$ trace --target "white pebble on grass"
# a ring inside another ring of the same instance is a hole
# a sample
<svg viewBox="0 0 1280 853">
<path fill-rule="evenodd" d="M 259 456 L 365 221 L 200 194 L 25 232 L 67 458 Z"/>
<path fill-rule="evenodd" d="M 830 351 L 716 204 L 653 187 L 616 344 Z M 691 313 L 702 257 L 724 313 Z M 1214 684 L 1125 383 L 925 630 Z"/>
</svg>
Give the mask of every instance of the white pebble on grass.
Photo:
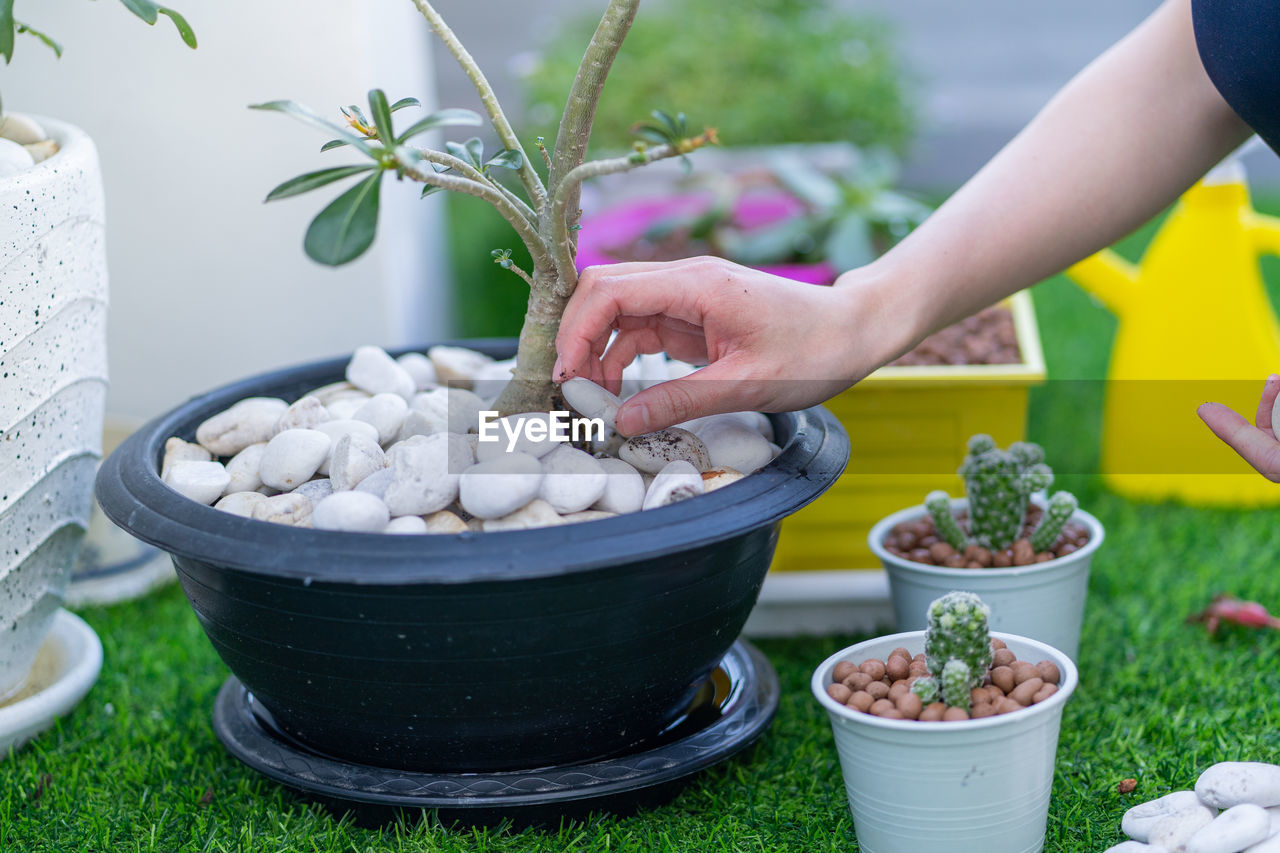
<svg viewBox="0 0 1280 853">
<path fill-rule="evenodd" d="M 1107 849 L 1104 853 L 1169 853 L 1165 847 L 1154 847 L 1145 843 L 1133 840 L 1127 840 L 1111 847 Z"/>
<path fill-rule="evenodd" d="M 543 475 L 540 460 L 528 454 L 512 453 L 473 466 L 461 475 L 459 483 L 459 497 L 462 507 L 472 516 L 486 520 L 497 519 L 510 514 L 537 496 Z"/>
<path fill-rule="evenodd" d="M 278 434 L 269 441 L 261 459 L 260 476 L 264 485 L 284 491 L 290 491 L 313 477 L 330 453 L 332 442 L 328 435 L 318 430 L 300 429 L 291 429 Z"/>
<path fill-rule="evenodd" d="M 1245 803 L 1266 807 L 1280 805 L 1280 766 L 1259 762 L 1220 762 L 1206 769 L 1196 781 L 1195 792 L 1205 804 L 1218 808 L 1226 808 Z"/>
<path fill-rule="evenodd" d="M 1193 791 L 1176 791 L 1158 798 L 1133 806 L 1124 813 L 1121 823 L 1121 831 L 1130 838 L 1139 841 L 1146 841 L 1151 831 L 1157 823 L 1168 817 L 1196 812 L 1202 812 L 1211 818 L 1217 814 L 1203 804 Z"/>
<path fill-rule="evenodd" d="M 399 395 L 407 400 L 415 393 L 417 386 L 415 381 L 408 371 L 394 360 L 381 348 L 374 346 L 363 346 L 356 349 L 346 368 L 346 379 L 356 387 L 371 394 L 388 393 Z"/>
<path fill-rule="evenodd" d="M 1187 853 L 1236 853 L 1267 838 L 1270 825 L 1269 816 L 1264 808 L 1250 803 L 1245 803 L 1228 808 L 1188 839 L 1183 849 Z"/>
<path fill-rule="evenodd" d="M 224 466 L 220 463 L 212 461 L 180 461 L 172 464 L 163 480 L 169 487 L 188 498 L 207 505 L 211 504 L 221 497 L 231 479 Z"/>
<path fill-rule="evenodd" d="M 1182 853 L 1185 844 L 1201 829 L 1209 824 L 1216 816 L 1213 809 L 1206 809 L 1202 811 L 1195 811 L 1167 816 L 1152 826 L 1147 842 L 1154 846 L 1159 846 Z"/>
<path fill-rule="evenodd" d="M 705 487 L 700 473 L 693 465 L 684 460 L 676 460 L 669 463 L 655 476 L 646 493 L 643 505 L 645 511 L 665 506 L 703 494 Z"/>
<path fill-rule="evenodd" d="M 372 494 L 355 491 L 336 492 L 323 500 L 316 506 L 312 514 L 312 525 L 318 529 L 354 532 L 381 532 L 390 521 L 390 514 L 384 502 Z"/>
</svg>

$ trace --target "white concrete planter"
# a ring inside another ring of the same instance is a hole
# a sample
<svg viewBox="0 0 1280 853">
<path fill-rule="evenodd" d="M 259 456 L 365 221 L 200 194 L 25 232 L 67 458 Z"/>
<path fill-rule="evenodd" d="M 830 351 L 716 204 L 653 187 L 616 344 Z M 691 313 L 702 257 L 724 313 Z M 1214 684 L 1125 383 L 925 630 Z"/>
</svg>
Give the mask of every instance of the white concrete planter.
<svg viewBox="0 0 1280 853">
<path fill-rule="evenodd" d="M 1086 545 L 1068 556 L 1020 567 L 973 569 L 940 567 L 907 560 L 887 551 L 882 544 L 896 524 L 919 519 L 927 512 L 922 505 L 890 514 L 875 525 L 868 535 L 869 545 L 886 570 L 898 630 L 924 630 L 929 603 L 954 589 L 976 594 L 991 607 L 991 629 L 1031 637 L 1066 653 L 1073 661 L 1077 658 L 1092 557 L 1105 539 L 1101 523 L 1089 513 L 1077 509 L 1070 521 L 1086 526 L 1090 538 Z M 953 499 L 953 511 L 967 507 L 966 499 Z"/>
<path fill-rule="evenodd" d="M 0 699 L 19 688 L 62 601 L 73 563 L 89 518 L 93 480 L 101 446 L 107 371 L 106 350 L 107 279 L 102 181 L 95 146 L 79 128 L 49 119 L 37 119 L 62 148 L 58 154 L 26 171 L 0 181 L 0 389 L 0 542 Z"/>
<path fill-rule="evenodd" d="M 924 650 L 924 631 L 894 634 L 856 644 L 831 656 L 818 667 L 811 680 L 812 693 L 829 715 L 860 849 L 866 853 L 998 853 L 1034 853 L 1043 849 L 1062 711 L 1078 682 L 1077 668 L 1062 651 L 1024 637 L 994 632 L 1022 661 L 1052 660 L 1063 677 L 1058 692 L 1042 702 L 1018 712 L 966 721 L 926 723 L 877 717 L 842 706 L 825 693 L 837 662 L 885 658 L 899 645 L 914 653 Z"/>
</svg>

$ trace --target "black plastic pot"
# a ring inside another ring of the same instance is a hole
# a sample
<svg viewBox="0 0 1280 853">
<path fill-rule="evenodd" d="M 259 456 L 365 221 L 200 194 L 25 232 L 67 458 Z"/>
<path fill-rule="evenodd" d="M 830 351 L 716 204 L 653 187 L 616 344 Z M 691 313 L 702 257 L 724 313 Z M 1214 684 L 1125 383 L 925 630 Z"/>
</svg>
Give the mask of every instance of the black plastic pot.
<svg viewBox="0 0 1280 853">
<path fill-rule="evenodd" d="M 834 417 L 821 408 L 772 417 L 782 454 L 753 476 L 708 495 L 657 510 L 581 524 L 523 531 L 432 536 L 395 536 L 298 529 L 233 516 L 182 498 L 157 476 L 164 442 L 171 435 L 191 440 L 198 423 L 247 396 L 296 397 L 342 377 L 346 358 L 265 374 L 197 397 L 147 424 L 106 460 L 97 479 L 97 499 L 110 519 L 139 538 L 171 553 L 183 588 L 217 652 L 286 734 L 320 753 L 363 764 L 412 770 L 486 771 L 550 766 L 620 753 L 676 721 L 742 630 L 769 567 L 781 520 L 818 497 L 842 472 L 849 452 L 848 438 Z M 466 345 L 502 357 L 514 349 L 510 341 L 469 341 Z"/>
</svg>

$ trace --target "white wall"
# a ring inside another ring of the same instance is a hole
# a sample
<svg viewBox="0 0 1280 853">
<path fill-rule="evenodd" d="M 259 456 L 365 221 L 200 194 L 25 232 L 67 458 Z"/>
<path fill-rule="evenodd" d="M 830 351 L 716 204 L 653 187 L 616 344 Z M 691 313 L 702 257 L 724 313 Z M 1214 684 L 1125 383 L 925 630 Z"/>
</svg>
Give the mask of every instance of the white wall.
<svg viewBox="0 0 1280 853">
<path fill-rule="evenodd" d="M 7 109 L 57 116 L 86 128 L 99 147 L 105 173 L 111 292 L 110 349 L 112 387 L 107 405 L 111 413 L 148 417 L 227 380 L 375 342 L 390 346 L 447 333 L 447 291 L 443 269 L 440 197 L 419 202 L 415 189 L 386 181 L 379 236 L 370 255 L 336 272 L 308 261 L 300 247 L 307 223 L 339 189 L 265 205 L 261 199 L 279 182 L 316 167 L 352 162 L 349 153 L 318 154 L 323 136 L 281 115 L 247 110 L 248 103 L 290 97 L 336 116 L 338 104 L 364 103 L 366 90 L 378 84 L 394 99 L 413 95 L 430 108 L 434 100 L 429 31 L 407 0 L 171 0 L 195 27 L 201 46 L 187 50 L 166 18 L 150 29 L 114 1 L 18 0 L 17 17 L 53 34 L 66 48 L 61 62 L 29 36 L 20 36 L 13 65 L 0 68 L 0 89 Z"/>
</svg>

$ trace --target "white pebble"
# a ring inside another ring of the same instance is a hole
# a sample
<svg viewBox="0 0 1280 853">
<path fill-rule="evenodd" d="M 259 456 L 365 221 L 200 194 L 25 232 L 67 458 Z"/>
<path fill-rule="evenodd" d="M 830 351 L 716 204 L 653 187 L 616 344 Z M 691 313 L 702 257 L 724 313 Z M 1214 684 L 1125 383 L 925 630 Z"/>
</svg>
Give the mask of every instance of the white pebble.
<svg viewBox="0 0 1280 853">
<path fill-rule="evenodd" d="M 428 349 L 428 355 L 435 368 L 438 380 L 442 383 L 457 383 L 464 387 L 470 387 L 470 383 L 485 367 L 494 361 L 491 357 L 466 348 L 445 346 L 436 346 Z"/>
<path fill-rule="evenodd" d="M 486 401 L 494 401 L 512 380 L 515 366 L 515 359 L 496 361 L 486 366 L 477 372 L 471 383 L 473 392 Z"/>
<path fill-rule="evenodd" d="M 561 445 L 542 459 L 544 475 L 538 495 L 560 514 L 580 512 L 595 504 L 603 495 L 609 478 L 601 464 L 587 453 L 567 445 Z"/>
<path fill-rule="evenodd" d="M 460 504 L 469 514 L 480 519 L 497 519 L 512 513 L 537 496 L 543 475 L 538 459 L 528 454 L 512 453 L 473 466 L 461 475 L 459 486 Z"/>
<path fill-rule="evenodd" d="M 606 389 L 583 377 L 575 377 L 562 384 L 561 391 L 567 403 L 585 418 L 600 418 L 610 430 L 615 429 L 617 413 L 622 401 Z"/>
<path fill-rule="evenodd" d="M 561 520 L 566 523 L 579 523 L 617 517 L 617 513 L 591 509 L 567 514 L 561 516 Z"/>
<path fill-rule="evenodd" d="M 254 506 L 251 517 L 256 520 L 300 527 L 310 527 L 314 504 L 306 497 L 295 492 L 266 498 Z"/>
<path fill-rule="evenodd" d="M 566 422 L 555 424 L 548 412 L 530 412 L 506 416 L 490 422 L 479 436 L 476 452 L 477 459 L 481 462 L 486 462 L 510 453 L 527 454 L 539 459 L 564 444 L 569 438 Z"/>
<path fill-rule="evenodd" d="M 1107 849 L 1104 853 L 1168 853 L 1165 847 L 1154 847 L 1142 842 L 1131 840 L 1127 840 L 1111 847 Z"/>
<path fill-rule="evenodd" d="M 331 448 L 329 454 L 318 470 L 320 475 L 327 475 L 332 457 L 332 452 L 340 438 L 344 435 L 360 435 L 376 443 L 378 442 L 378 436 L 377 429 L 368 423 L 349 419 L 337 419 L 320 424 L 315 427 L 316 431 L 322 432 L 331 439 Z"/>
<path fill-rule="evenodd" d="M 383 530 L 384 533 L 405 535 L 424 534 L 428 532 L 426 523 L 420 516 L 402 516 L 391 519 Z"/>
<path fill-rule="evenodd" d="M 0 117 L 0 138 L 11 141 L 20 145 L 25 145 L 45 141 L 48 137 L 44 129 L 32 118 L 23 114 L 7 113 Z"/>
<path fill-rule="evenodd" d="M 366 392 L 361 391 L 349 382 L 344 380 L 326 385 L 312 390 L 305 396 L 313 396 L 326 406 L 332 401 L 346 396 L 357 395 L 367 398 Z"/>
<path fill-rule="evenodd" d="M 445 510 L 425 516 L 426 532 L 430 534 L 455 534 L 469 530 L 468 524 L 455 513 Z"/>
<path fill-rule="evenodd" d="M 379 532 L 385 529 L 390 520 L 390 515 L 385 504 L 375 496 L 364 492 L 354 491 L 336 492 L 319 503 L 312 514 L 312 525 L 319 529 L 355 532 Z"/>
<path fill-rule="evenodd" d="M 311 429 L 322 423 L 332 420 L 333 416 L 326 408 L 319 398 L 307 394 L 290 405 L 277 421 L 274 430 L 276 434 L 294 428 Z"/>
<path fill-rule="evenodd" d="M 385 494 L 385 501 L 393 516 L 425 515 L 442 510 L 457 499 L 461 472 L 471 467 L 470 447 L 462 437 L 442 432 L 397 445 L 390 456 L 392 477 Z"/>
<path fill-rule="evenodd" d="M 22 145 L 6 139 L 0 139 L 0 178 L 6 178 L 30 168 L 35 165 L 34 157 Z"/>
<path fill-rule="evenodd" d="M 674 427 L 631 438 L 622 447 L 618 457 L 645 473 L 656 474 L 672 461 L 681 460 L 688 462 L 699 472 L 706 470 L 712 466 L 705 444 L 694 434 L 686 430 Z"/>
<path fill-rule="evenodd" d="M 351 415 L 351 419 L 370 423 L 377 430 L 379 443 L 385 444 L 396 438 L 409 411 L 407 401 L 397 395 L 384 393 L 373 396 Z"/>
<path fill-rule="evenodd" d="M 1264 808 L 1249 803 L 1227 808 L 1210 823 L 1199 830 L 1185 843 L 1185 853 L 1236 853 L 1267 838 L 1270 825 L 1269 816 Z"/>
<path fill-rule="evenodd" d="M 643 505 L 646 487 L 640 473 L 628 463 L 616 458 L 601 458 L 597 461 L 607 475 L 605 490 L 593 506 L 593 509 L 619 514 L 639 511 Z"/>
<path fill-rule="evenodd" d="M 261 442 L 246 447 L 227 462 L 226 469 L 230 477 L 230 481 L 225 491 L 226 494 L 255 491 L 262 487 L 263 483 L 260 476 L 261 461 L 267 446 L 266 442 Z"/>
<path fill-rule="evenodd" d="M 1124 813 L 1121 823 L 1121 831 L 1130 838 L 1139 841 L 1146 841 L 1152 828 L 1164 818 L 1196 812 L 1202 812 L 1212 818 L 1216 813 L 1203 804 L 1193 791 L 1176 791 L 1153 800 L 1133 806 Z"/>
<path fill-rule="evenodd" d="M 1202 828 L 1212 822 L 1215 816 L 1213 809 L 1206 808 L 1202 811 L 1195 811 L 1184 814 L 1167 816 L 1153 826 L 1148 837 L 1148 844 L 1182 852 L 1186 842 Z"/>
<path fill-rule="evenodd" d="M 1259 762 L 1220 762 L 1205 770 L 1196 781 L 1195 790 L 1201 801 L 1216 808 L 1226 808 L 1245 803 L 1266 807 L 1280 805 L 1280 766 Z"/>
<path fill-rule="evenodd" d="M 415 381 L 415 390 L 422 391 L 435 387 L 438 381 L 437 373 L 433 364 L 428 357 L 420 353 L 412 352 L 398 357 L 396 361 Z"/>
<path fill-rule="evenodd" d="M 352 490 L 367 477 L 387 467 L 387 456 L 377 442 L 371 440 L 366 436 L 348 434 L 341 437 L 334 446 L 329 461 L 329 474 L 332 490 L 336 492 Z"/>
<path fill-rule="evenodd" d="M 706 446 L 712 466 L 732 468 L 744 474 L 749 474 L 769 463 L 773 457 L 769 441 L 754 429 L 733 418 L 715 419 L 704 426 L 697 434 Z"/>
<path fill-rule="evenodd" d="M 744 475 L 740 472 L 730 467 L 716 467 L 702 473 L 705 491 L 709 493 L 743 479 Z"/>
<path fill-rule="evenodd" d="M 248 518 L 252 516 L 254 508 L 257 504 L 269 498 L 255 491 L 247 491 L 245 492 L 235 492 L 225 495 L 215 504 L 213 508 L 232 514 Z"/>
<path fill-rule="evenodd" d="M 382 501 L 394 477 L 392 469 L 386 468 L 367 477 L 356 486 L 354 491 L 364 492 L 376 496 Z"/>
<path fill-rule="evenodd" d="M 173 464 L 183 461 L 212 461 L 212 454 L 206 449 L 196 444 L 186 442 L 176 437 L 171 437 L 165 442 L 161 474 L 162 479 L 166 477 Z"/>
<path fill-rule="evenodd" d="M 479 413 L 489 407 L 480 397 L 469 391 L 459 388 L 438 388 L 433 390 L 414 395 L 411 401 L 411 408 L 415 411 L 421 412 L 434 422 L 443 424 L 444 428 L 434 430 L 466 434 L 478 428 Z"/>
<path fill-rule="evenodd" d="M 332 494 L 334 490 L 330 479 L 326 478 L 308 480 L 293 490 L 293 494 L 299 494 L 308 498 L 314 506 L 322 500 Z"/>
<path fill-rule="evenodd" d="M 57 142 L 51 139 L 33 143 L 23 144 L 23 148 L 30 154 L 35 164 L 41 163 L 55 155 L 59 150 L 59 146 Z"/>
<path fill-rule="evenodd" d="M 1245 849 L 1242 853 L 1280 853 L 1280 834 L 1273 832 L 1268 838 Z"/>
<path fill-rule="evenodd" d="M 483 521 L 483 529 L 486 532 L 529 529 L 562 525 L 564 521 L 551 505 L 540 499 L 535 499 L 517 510 L 501 518 Z"/>
<path fill-rule="evenodd" d="M 283 399 L 257 397 L 241 400 L 226 410 L 206 420 L 196 430 L 196 441 L 216 456 L 233 456 L 249 445 L 269 441 L 275 434 L 275 423 L 289 407 Z"/>
<path fill-rule="evenodd" d="M 230 481 L 230 476 L 222 464 L 214 461 L 180 461 L 172 464 L 163 480 L 169 487 L 186 497 L 206 505 L 211 504 L 221 496 Z"/>
<path fill-rule="evenodd" d="M 693 465 L 684 460 L 674 460 L 666 465 L 654 478 L 647 490 L 642 509 L 648 510 L 669 505 L 704 493 L 705 489 L 701 475 Z"/>
<path fill-rule="evenodd" d="M 407 370 L 396 362 L 381 348 L 374 346 L 363 346 L 356 349 L 346 369 L 346 379 L 356 387 L 371 394 L 388 393 L 396 394 L 407 400 L 412 397 L 416 389 L 416 383 Z"/>
<path fill-rule="evenodd" d="M 318 430 L 290 429 L 270 439 L 262 456 L 260 467 L 260 476 L 264 485 L 284 491 L 290 491 L 313 477 L 330 452 L 333 443 L 328 435 Z"/>
</svg>

